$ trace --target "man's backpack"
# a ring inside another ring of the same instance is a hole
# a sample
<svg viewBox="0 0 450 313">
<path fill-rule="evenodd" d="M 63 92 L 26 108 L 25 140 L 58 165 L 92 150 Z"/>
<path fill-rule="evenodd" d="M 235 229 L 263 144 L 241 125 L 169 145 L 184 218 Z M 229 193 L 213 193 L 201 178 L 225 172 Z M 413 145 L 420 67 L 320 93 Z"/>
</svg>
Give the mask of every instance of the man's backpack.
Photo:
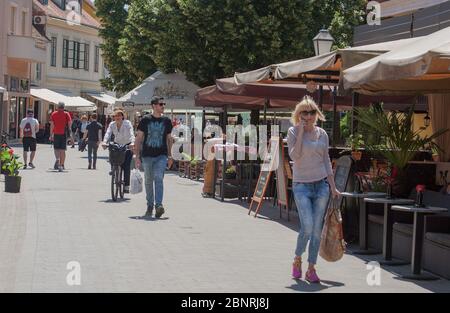
<svg viewBox="0 0 450 313">
<path fill-rule="evenodd" d="M 28 138 L 33 137 L 33 132 L 32 127 L 30 122 L 27 122 L 23 130 L 23 136 Z"/>
</svg>

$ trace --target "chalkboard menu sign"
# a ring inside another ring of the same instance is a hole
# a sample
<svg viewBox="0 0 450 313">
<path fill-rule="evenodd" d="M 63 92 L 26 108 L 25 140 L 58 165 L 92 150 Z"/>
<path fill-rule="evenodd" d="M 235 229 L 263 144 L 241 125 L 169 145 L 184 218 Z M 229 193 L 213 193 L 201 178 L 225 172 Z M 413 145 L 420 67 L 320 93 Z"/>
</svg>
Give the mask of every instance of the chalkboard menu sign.
<svg viewBox="0 0 450 313">
<path fill-rule="evenodd" d="M 279 163 L 276 171 L 277 183 L 277 192 L 278 204 L 281 205 L 287 206 L 288 202 L 287 181 L 287 175 L 285 166 L 286 162 L 285 156 L 284 153 L 284 146 L 282 140 L 279 145 L 279 158 L 280 162 Z"/>
<path fill-rule="evenodd" d="M 336 163 L 336 167 L 334 176 L 336 187 L 340 192 L 344 192 L 346 189 L 351 169 L 352 165 L 352 159 L 348 156 L 344 156 L 340 158 L 339 158 Z M 340 201 L 339 206 L 340 207 L 342 201 L 342 197 L 340 197 Z"/>
<path fill-rule="evenodd" d="M 260 175 L 256 186 L 254 194 L 251 201 L 248 214 L 250 215 L 254 203 L 257 203 L 258 205 L 255 212 L 255 217 L 256 217 L 262 205 L 265 193 L 272 174 L 280 165 L 279 159 L 279 155 L 280 137 L 276 136 L 272 136 L 269 144 L 269 148 L 265 155 L 261 169 Z"/>
</svg>

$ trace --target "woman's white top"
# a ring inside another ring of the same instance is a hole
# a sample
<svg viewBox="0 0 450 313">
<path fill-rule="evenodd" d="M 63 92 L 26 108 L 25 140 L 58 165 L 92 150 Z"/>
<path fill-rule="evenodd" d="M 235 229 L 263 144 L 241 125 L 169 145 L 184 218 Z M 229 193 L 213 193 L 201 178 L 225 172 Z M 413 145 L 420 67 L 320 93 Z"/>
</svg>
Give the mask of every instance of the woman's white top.
<svg viewBox="0 0 450 313">
<path fill-rule="evenodd" d="M 115 121 L 114 121 L 110 123 L 107 130 L 103 141 L 105 144 L 109 142 L 111 138 L 111 135 L 114 134 L 114 142 L 121 145 L 132 144 L 134 144 L 135 138 L 133 126 L 129 120 L 124 120 L 119 130 Z"/>
<path fill-rule="evenodd" d="M 317 126 L 312 133 L 304 132 L 301 142 L 296 140 L 299 132 L 299 127 L 291 127 L 288 132 L 288 142 L 289 154 L 294 163 L 293 166 L 293 182 L 308 183 L 319 181 L 333 174 L 332 166 L 329 155 L 329 139 L 325 130 Z"/>
</svg>

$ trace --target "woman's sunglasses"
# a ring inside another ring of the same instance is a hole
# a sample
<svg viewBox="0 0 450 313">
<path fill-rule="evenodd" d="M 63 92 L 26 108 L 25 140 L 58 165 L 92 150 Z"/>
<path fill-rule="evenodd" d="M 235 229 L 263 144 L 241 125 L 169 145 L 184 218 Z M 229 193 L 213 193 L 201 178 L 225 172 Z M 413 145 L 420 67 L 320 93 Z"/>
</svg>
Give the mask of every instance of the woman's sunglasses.
<svg viewBox="0 0 450 313">
<path fill-rule="evenodd" d="M 313 116 L 317 114 L 317 110 L 312 110 L 310 111 L 303 111 L 301 112 L 302 116 L 306 116 L 309 115 Z"/>
</svg>

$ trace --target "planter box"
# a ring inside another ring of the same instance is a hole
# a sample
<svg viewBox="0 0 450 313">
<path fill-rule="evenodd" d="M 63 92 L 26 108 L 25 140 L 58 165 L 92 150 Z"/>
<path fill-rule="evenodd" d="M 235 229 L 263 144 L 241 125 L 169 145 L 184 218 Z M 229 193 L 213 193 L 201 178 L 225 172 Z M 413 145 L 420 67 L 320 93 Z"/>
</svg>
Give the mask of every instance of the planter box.
<svg viewBox="0 0 450 313">
<path fill-rule="evenodd" d="M 21 177 L 19 176 L 11 176 L 5 175 L 5 192 L 14 193 L 19 193 L 20 191 L 21 181 Z"/>
</svg>

